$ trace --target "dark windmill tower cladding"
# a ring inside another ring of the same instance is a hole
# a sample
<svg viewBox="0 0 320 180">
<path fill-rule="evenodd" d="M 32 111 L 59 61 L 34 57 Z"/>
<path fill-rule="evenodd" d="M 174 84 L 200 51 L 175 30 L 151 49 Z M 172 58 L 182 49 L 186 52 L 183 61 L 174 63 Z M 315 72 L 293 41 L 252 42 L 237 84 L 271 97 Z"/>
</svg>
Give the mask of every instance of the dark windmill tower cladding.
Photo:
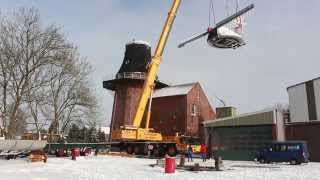
<svg viewBox="0 0 320 180">
<path fill-rule="evenodd" d="M 115 79 L 109 80 L 103 82 L 103 88 L 114 91 L 114 100 L 111 126 L 111 130 L 120 129 L 120 126 L 129 125 L 133 125 L 133 119 L 140 96 L 141 95 L 144 82 L 147 72 L 149 64 L 151 60 L 151 47 L 148 43 L 141 41 L 133 41 L 126 44 L 125 52 L 125 56 L 123 60 L 122 64 L 115 77 Z M 156 80 L 156 89 L 159 88 L 166 87 L 167 85 Z"/>
</svg>

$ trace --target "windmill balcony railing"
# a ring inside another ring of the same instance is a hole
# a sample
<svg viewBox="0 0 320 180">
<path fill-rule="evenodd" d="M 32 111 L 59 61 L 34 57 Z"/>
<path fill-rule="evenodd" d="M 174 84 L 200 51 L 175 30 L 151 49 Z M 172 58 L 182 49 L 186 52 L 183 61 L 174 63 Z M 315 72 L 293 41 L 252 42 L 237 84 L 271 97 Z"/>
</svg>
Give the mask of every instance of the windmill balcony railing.
<svg viewBox="0 0 320 180">
<path fill-rule="evenodd" d="M 143 79 L 143 81 L 146 77 L 146 73 L 142 72 L 125 72 L 123 73 L 119 73 L 116 75 L 116 79 Z"/>
</svg>

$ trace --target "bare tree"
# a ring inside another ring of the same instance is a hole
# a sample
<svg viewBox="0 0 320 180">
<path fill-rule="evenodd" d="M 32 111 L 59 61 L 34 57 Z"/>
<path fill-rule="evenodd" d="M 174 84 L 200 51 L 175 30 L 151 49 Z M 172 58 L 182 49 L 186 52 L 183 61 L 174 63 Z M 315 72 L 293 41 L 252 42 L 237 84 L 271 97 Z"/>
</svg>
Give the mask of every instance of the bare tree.
<svg viewBox="0 0 320 180">
<path fill-rule="evenodd" d="M 0 92 L 1 99 L 0 103 L 1 117 L 2 122 L 1 120 L 0 128 L 2 132 L 6 132 L 7 131 L 8 121 L 8 107 L 10 103 L 8 99 L 8 95 L 10 91 L 9 87 L 9 83 L 11 75 L 10 70 L 11 70 L 14 63 L 11 62 L 10 59 L 6 58 L 6 53 L 4 50 L 6 45 L 3 40 L 5 36 L 5 32 L 3 27 L 5 23 L 4 18 L 1 18 L 0 21 L 0 69 L 0 82 L 1 90 L 0 88 L 1 94 Z"/>
<path fill-rule="evenodd" d="M 36 70 L 35 74 L 32 78 L 32 83 L 30 82 L 28 87 L 26 88 L 26 92 L 25 96 L 24 101 L 30 114 L 32 120 L 30 121 L 33 121 L 28 124 L 32 124 L 35 128 L 38 135 L 38 139 L 41 139 L 41 132 L 45 126 L 47 122 L 47 119 L 43 119 L 43 117 L 41 113 L 41 107 L 46 105 L 47 103 L 47 92 L 46 88 L 51 79 L 50 78 L 47 73 L 47 72 L 46 68 L 49 68 L 49 65 L 48 67 L 44 68 L 40 68 Z"/>
<path fill-rule="evenodd" d="M 3 56 L 0 47 L 0 76 L 1 96 L 0 111 L 1 109 L 1 120 L 0 129 L 4 130 L 7 126 L 7 116 L 8 116 L 7 112 L 8 100 L 7 102 L 8 86 L 8 82 L 10 78 L 9 68 L 8 68 L 10 64 L 9 63 Z M 1 35 L 1 31 L 0 33 Z"/>
<path fill-rule="evenodd" d="M 37 132 L 40 133 L 48 120 L 50 124 L 49 132 L 62 133 L 67 129 L 72 122 L 89 122 L 95 117 L 97 104 L 95 97 L 90 89 L 89 76 L 91 68 L 87 61 L 81 58 L 74 46 L 66 41 L 64 36 L 56 26 L 49 26 L 43 29 L 41 26 L 39 13 L 34 9 L 27 9 L 23 8 L 9 16 L 2 16 L 0 19 L 0 56 L 1 116 L 2 122 L 1 126 L 7 129 L 9 139 L 16 135 L 16 130 L 21 120 L 17 116 L 21 114 L 34 124 Z"/>
<path fill-rule="evenodd" d="M 52 77 L 57 77 L 50 82 L 50 98 L 48 98 L 49 105 L 51 106 L 51 113 L 52 121 L 49 130 L 50 132 L 59 133 L 63 133 L 67 130 L 68 126 L 72 123 L 81 123 L 88 122 L 89 116 L 86 114 L 92 114 L 96 113 L 92 110 L 96 107 L 96 100 L 90 91 L 88 80 L 89 75 L 91 68 L 89 64 L 85 61 L 80 61 L 78 56 L 73 51 L 69 54 L 68 58 L 65 58 L 65 64 L 60 68 L 53 67 L 51 71 Z"/>
<path fill-rule="evenodd" d="M 33 9 L 21 9 L 17 12 L 15 12 L 11 18 L 6 17 L 2 19 L 1 28 L 1 33 L 0 37 L 1 41 L 1 51 L 5 59 L 10 62 L 10 66 L 2 69 L 8 69 L 11 78 L 7 85 L 13 90 L 10 93 L 13 106 L 9 115 L 9 120 L 8 133 L 9 137 L 14 137 L 16 132 L 17 120 L 16 116 L 19 108 L 23 101 L 23 97 L 28 89 L 37 87 L 30 85 L 31 81 L 36 74 L 37 70 L 48 64 L 54 63 L 55 61 L 54 57 L 57 52 L 62 49 L 65 49 L 67 46 L 62 35 L 58 32 L 58 28 L 53 26 L 43 29 L 40 26 L 39 15 L 37 11 Z"/>
</svg>

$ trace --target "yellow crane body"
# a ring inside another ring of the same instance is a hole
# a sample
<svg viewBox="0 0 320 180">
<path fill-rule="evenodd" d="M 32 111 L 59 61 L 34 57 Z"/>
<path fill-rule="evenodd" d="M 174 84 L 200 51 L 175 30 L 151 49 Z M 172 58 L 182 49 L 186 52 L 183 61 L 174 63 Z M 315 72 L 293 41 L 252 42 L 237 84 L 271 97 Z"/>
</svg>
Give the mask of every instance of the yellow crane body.
<svg viewBox="0 0 320 180">
<path fill-rule="evenodd" d="M 145 112 L 146 106 L 150 96 L 152 89 L 153 91 L 154 85 L 154 81 L 155 81 L 159 66 L 160 65 L 163 52 L 173 23 L 176 15 L 176 13 L 179 7 L 181 0 L 174 0 L 174 2 L 169 13 L 164 26 L 154 55 L 152 58 L 151 64 L 149 69 L 147 75 L 146 79 L 144 83 L 143 90 L 142 94 L 140 98 L 136 113 L 134 117 L 133 124 L 136 127 L 140 127 L 143 116 Z"/>
<path fill-rule="evenodd" d="M 127 126 L 119 130 L 114 130 L 112 133 L 112 138 L 113 140 L 130 141 L 137 141 L 135 140 L 142 141 L 162 141 L 163 139 L 161 134 L 159 133 L 153 131 L 155 130 L 143 128 L 131 128 Z"/>
<path fill-rule="evenodd" d="M 152 58 L 143 87 L 142 93 L 138 102 L 136 112 L 133 121 L 133 125 L 129 126 L 124 126 L 119 130 L 114 130 L 112 133 L 112 140 L 120 140 L 137 141 L 135 140 L 144 141 L 162 141 L 163 139 L 161 133 L 156 133 L 153 129 L 149 128 L 150 114 L 151 108 L 148 108 L 147 116 L 146 121 L 146 127 L 144 128 L 141 127 L 141 123 L 146 110 L 147 104 L 150 98 L 151 102 L 151 94 L 153 91 L 155 85 L 154 82 L 156 78 L 159 66 L 161 62 L 163 52 L 168 38 L 177 12 L 181 2 L 181 0 L 174 0 L 171 8 L 169 12 L 165 23 L 159 40 L 153 57 Z"/>
</svg>

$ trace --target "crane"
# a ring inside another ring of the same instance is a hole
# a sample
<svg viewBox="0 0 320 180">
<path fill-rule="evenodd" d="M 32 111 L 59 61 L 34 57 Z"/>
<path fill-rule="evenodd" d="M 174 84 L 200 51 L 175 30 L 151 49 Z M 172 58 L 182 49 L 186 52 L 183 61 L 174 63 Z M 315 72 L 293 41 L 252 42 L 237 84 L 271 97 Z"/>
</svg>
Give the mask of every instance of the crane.
<svg viewBox="0 0 320 180">
<path fill-rule="evenodd" d="M 170 12 L 169 12 L 164 26 L 159 40 L 154 54 L 152 58 L 150 67 L 148 71 L 146 79 L 144 83 L 142 95 L 141 95 L 137 109 L 134 117 L 133 124 L 134 126 L 139 127 L 141 123 L 146 107 L 148 101 L 150 97 L 155 85 L 154 81 L 155 81 L 159 66 L 161 62 L 163 52 L 168 38 L 175 18 L 177 12 L 181 2 L 181 0 L 174 0 Z"/>
<path fill-rule="evenodd" d="M 152 93 L 155 86 L 154 82 L 156 78 L 159 66 L 161 62 L 163 52 L 167 41 L 178 10 L 181 2 L 181 0 L 174 0 L 171 7 L 162 30 L 159 40 L 150 64 L 148 70 L 147 75 L 144 82 L 142 93 L 139 99 L 137 107 L 133 120 L 133 124 L 129 126 L 124 126 L 119 130 L 114 130 L 112 134 L 112 139 L 124 141 L 130 144 L 125 145 L 128 148 L 133 147 L 129 142 L 146 141 L 150 141 L 159 142 L 163 140 L 161 133 L 156 133 L 153 129 L 149 128 L 150 114 L 150 105 L 147 114 L 146 127 L 144 128 L 141 127 L 141 123 L 145 112 L 147 108 L 148 101 L 151 100 Z M 166 147 L 168 145 L 173 148 L 174 143 L 168 143 L 170 144 L 165 143 Z M 137 142 L 134 147 L 137 148 Z"/>
<path fill-rule="evenodd" d="M 160 63 L 161 63 L 162 57 L 165 47 L 167 41 L 178 10 L 182 0 L 173 0 L 172 5 L 167 17 L 164 25 L 156 48 L 150 64 L 148 70 L 144 83 L 141 96 L 140 96 L 135 114 L 133 120 L 133 125 L 127 125 L 123 126 L 118 130 L 114 130 L 111 135 L 112 140 L 120 140 L 121 144 L 120 148 L 125 148 L 128 153 L 137 153 L 143 149 L 149 144 L 153 144 L 160 149 L 164 149 L 164 151 L 170 155 L 174 155 L 177 149 L 176 145 L 178 145 L 178 140 L 167 137 L 163 137 L 161 133 L 155 132 L 155 130 L 149 127 L 150 116 L 152 95 L 155 85 L 155 81 Z M 238 13 L 216 25 L 218 27 L 225 23 L 229 22 L 240 15 L 242 13 Z M 146 124 L 144 128 L 140 126 L 147 108 L 148 101 L 150 102 L 149 107 L 147 111 Z M 205 35 L 210 34 L 211 30 L 203 34 Z M 183 43 L 186 44 L 194 40 L 193 39 Z M 158 149 L 154 149 L 154 155 L 155 151 Z"/>
</svg>

